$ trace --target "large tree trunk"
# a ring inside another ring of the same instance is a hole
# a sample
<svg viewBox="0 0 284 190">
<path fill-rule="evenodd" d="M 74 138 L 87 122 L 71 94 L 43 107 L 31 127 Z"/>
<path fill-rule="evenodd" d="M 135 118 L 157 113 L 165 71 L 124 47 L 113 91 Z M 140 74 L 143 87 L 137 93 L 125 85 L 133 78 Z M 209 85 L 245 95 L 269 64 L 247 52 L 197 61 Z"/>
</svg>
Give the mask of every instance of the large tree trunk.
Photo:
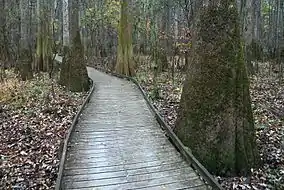
<svg viewBox="0 0 284 190">
<path fill-rule="evenodd" d="M 117 61 L 115 70 L 119 73 L 124 75 L 131 76 L 135 75 L 135 73 L 133 63 L 133 55 L 132 36 L 132 32 L 129 13 L 128 1 L 126 0 L 122 0 L 121 11 L 121 16 L 119 24 L 118 48 L 117 51 Z"/>
<path fill-rule="evenodd" d="M 244 4 L 244 20 L 243 31 L 245 46 L 244 46 L 246 65 L 247 63 L 248 70 L 250 74 L 254 74 L 254 72 L 252 62 L 252 54 L 253 48 L 252 50 L 253 34 L 254 29 L 253 26 L 253 0 L 246 0 Z"/>
<path fill-rule="evenodd" d="M 84 56 L 84 50 L 83 46 L 81 42 L 79 22 L 79 5 L 78 1 L 73 1 L 71 5 L 69 0 L 68 6 L 71 6 L 69 10 L 72 12 L 68 14 L 70 16 L 69 21 L 70 26 L 69 27 L 70 31 L 70 35 L 73 39 L 72 40 L 71 49 L 66 45 L 69 45 L 65 36 L 63 40 L 64 44 L 64 55 L 62 64 L 61 68 L 60 79 L 60 84 L 66 86 L 68 90 L 77 92 L 82 91 L 87 91 L 89 88 L 89 82 L 85 59 Z M 64 25 L 64 32 L 66 29 Z"/>
<path fill-rule="evenodd" d="M 236 5 L 227 0 L 221 4 L 216 3 L 202 8 L 196 27 L 194 36 L 190 62 L 186 81 L 184 85 L 175 132 L 185 145 L 192 149 L 193 153 L 210 172 L 219 175 L 249 174 L 251 168 L 255 166 L 259 163 L 259 158 L 256 147 L 254 126 L 249 89 L 249 83 L 244 60 Z"/>
</svg>

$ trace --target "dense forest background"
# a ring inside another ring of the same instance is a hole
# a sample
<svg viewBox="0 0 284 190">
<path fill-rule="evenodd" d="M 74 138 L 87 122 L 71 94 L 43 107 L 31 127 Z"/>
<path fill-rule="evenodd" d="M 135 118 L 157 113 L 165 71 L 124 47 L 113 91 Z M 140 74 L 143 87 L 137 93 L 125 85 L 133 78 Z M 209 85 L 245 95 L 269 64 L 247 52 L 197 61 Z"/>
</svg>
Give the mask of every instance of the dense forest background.
<svg viewBox="0 0 284 190">
<path fill-rule="evenodd" d="M 249 116 L 252 107 L 253 119 L 251 123 L 253 135 L 244 136 L 245 140 L 255 136 L 255 140 L 248 141 L 251 146 L 255 142 L 261 164 L 251 164 L 249 160 L 244 173 L 237 168 L 228 168 L 230 175 L 226 175 L 215 168 L 210 169 L 225 189 L 284 189 L 284 126 L 283 122 L 284 114 L 283 68 L 284 64 L 284 0 L 239 0 L 235 1 L 177 0 L 28 0 L 0 0 L 0 170 L 0 185 L 8 188 L 37 189 L 49 189 L 54 187 L 58 168 L 60 147 L 74 116 L 90 87 L 86 65 L 134 77 L 138 80 L 155 106 L 167 122 L 186 144 L 188 138 L 179 133 L 179 128 L 189 121 L 181 119 L 183 114 L 192 115 L 192 112 L 188 112 L 190 101 L 186 98 L 193 94 L 188 84 L 192 84 L 190 76 L 198 77 L 194 70 L 196 66 L 193 62 L 199 63 L 201 57 L 211 57 L 206 60 L 214 65 L 214 55 L 226 59 L 234 53 L 241 51 L 240 59 L 244 61 L 243 66 L 220 64 L 213 68 L 205 64 L 198 64 L 210 68 L 204 78 L 211 80 L 216 75 L 221 76 L 224 67 L 236 68 L 240 80 L 249 81 L 250 94 L 241 93 L 237 98 L 241 98 Z M 236 44 L 226 56 L 216 53 L 217 44 L 207 45 L 213 42 L 231 44 L 224 39 Z M 216 7 L 223 12 L 210 12 L 205 7 Z M 236 15 L 229 11 L 236 2 Z M 199 36 L 202 36 L 203 43 L 208 40 L 206 45 L 200 45 Z M 228 80 L 225 74 L 217 80 Z M 225 35 L 233 30 L 237 32 L 232 35 Z M 240 85 L 246 91 L 246 82 Z M 250 170 L 250 176 L 242 175 Z M 63 58 L 62 62 L 57 60 L 58 56 Z M 204 93 L 203 88 L 197 97 Z M 206 85 L 208 80 L 201 83 Z M 237 133 L 229 130 L 230 134 Z M 244 100 L 250 96 L 251 100 Z M 205 164 L 208 168 L 211 164 Z M 239 171 L 241 175 L 235 175 Z"/>
<path fill-rule="evenodd" d="M 42 1 L 1 1 L 1 47 L 3 58 L 8 60 L 3 63 L 8 67 L 16 63 L 10 60 L 16 60 L 20 55 L 20 48 L 28 49 L 30 56 L 39 55 L 42 50 L 44 55 L 52 56 L 55 51 L 61 52 L 64 43 L 66 43 L 68 36 L 72 39 L 67 31 L 74 29 L 75 25 L 79 25 L 86 56 L 108 57 L 116 54 L 118 40 L 117 38 L 120 9 L 120 1 L 81 1 L 74 3 L 66 1 L 52 1 L 48 2 Z M 151 53 L 155 47 L 160 55 L 165 54 L 175 56 L 186 52 L 186 44 L 190 42 L 194 20 L 202 1 L 152 1 L 131 1 L 130 17 L 132 25 L 132 37 L 134 52 L 147 54 Z M 283 2 L 277 0 L 257 1 L 252 0 L 242 1 L 237 1 L 241 26 L 247 58 L 253 62 L 249 64 L 251 73 L 258 71 L 258 62 L 255 60 L 273 60 L 272 67 L 278 71 L 282 70 L 280 62 L 283 45 Z M 32 69 L 43 67 L 33 62 Z M 79 14 L 79 20 L 67 16 L 72 13 L 74 18 Z M 44 44 L 42 49 L 39 45 L 41 41 Z M 278 72 L 280 77 L 282 72 Z"/>
</svg>

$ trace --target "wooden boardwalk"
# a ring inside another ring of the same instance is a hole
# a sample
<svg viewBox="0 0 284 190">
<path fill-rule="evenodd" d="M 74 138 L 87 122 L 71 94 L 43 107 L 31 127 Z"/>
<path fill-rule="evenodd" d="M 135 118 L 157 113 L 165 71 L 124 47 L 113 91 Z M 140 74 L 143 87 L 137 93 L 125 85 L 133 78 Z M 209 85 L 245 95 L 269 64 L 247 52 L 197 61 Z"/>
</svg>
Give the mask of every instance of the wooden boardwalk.
<svg viewBox="0 0 284 190">
<path fill-rule="evenodd" d="M 107 75 L 89 67 L 88 69 L 89 75 L 95 83 L 95 90 L 86 108 L 83 112 L 75 129 L 70 138 L 62 180 L 62 189 L 118 190 L 131 189 L 167 190 L 184 189 L 208 189 L 205 184 L 169 141 L 166 137 L 146 103 L 141 93 L 134 84 L 128 81 Z"/>
</svg>

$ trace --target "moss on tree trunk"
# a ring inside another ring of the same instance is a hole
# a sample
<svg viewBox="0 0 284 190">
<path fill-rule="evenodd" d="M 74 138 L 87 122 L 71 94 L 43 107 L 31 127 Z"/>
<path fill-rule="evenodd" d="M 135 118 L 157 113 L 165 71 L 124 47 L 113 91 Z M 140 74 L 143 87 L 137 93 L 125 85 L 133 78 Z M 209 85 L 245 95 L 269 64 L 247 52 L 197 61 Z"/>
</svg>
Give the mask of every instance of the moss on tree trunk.
<svg viewBox="0 0 284 190">
<path fill-rule="evenodd" d="M 118 46 L 117 53 L 117 61 L 115 69 L 117 73 L 123 74 L 129 76 L 133 76 L 135 75 L 133 59 L 133 53 L 131 25 L 129 18 L 128 4 L 127 0 L 122 0 L 121 11 L 121 16 L 119 26 Z"/>
<path fill-rule="evenodd" d="M 75 38 L 74 37 L 73 42 L 70 50 L 69 51 L 67 47 L 64 48 L 64 56 L 63 61 L 61 66 L 60 79 L 59 83 L 62 85 L 66 86 L 68 90 L 75 91 L 75 92 L 86 91 L 89 89 L 89 80 L 86 66 L 84 56 L 84 51 L 83 47 L 81 43 L 80 32 L 78 31 Z"/>
<path fill-rule="evenodd" d="M 69 74 L 69 70 L 70 72 L 69 65 L 71 64 L 68 64 L 68 59 L 70 56 L 70 51 L 68 47 L 66 46 L 64 46 L 63 49 L 63 56 L 61 66 L 59 81 L 59 84 L 64 86 L 64 85 L 68 84 L 69 76 L 68 78 Z"/>
<path fill-rule="evenodd" d="M 50 25 L 49 21 L 47 20 L 48 21 L 43 21 L 41 22 L 39 27 L 38 28 L 37 40 L 36 55 L 36 69 L 39 71 L 50 71 L 50 70 L 52 63 L 52 53 L 53 55 L 52 48 L 53 44 L 52 43 Z"/>
<path fill-rule="evenodd" d="M 196 33 L 193 40 L 193 45 L 189 61 L 187 77 L 184 86 L 179 109 L 175 132 L 185 145 L 191 148 L 193 153 L 209 171 L 215 174 L 229 176 L 239 174 L 245 175 L 249 173 L 251 168 L 257 166 L 259 162 L 259 157 L 256 146 L 254 125 L 249 90 L 249 84 L 242 49 L 236 5 L 225 4 L 205 7 L 201 10 L 199 19 L 196 28 Z"/>
</svg>

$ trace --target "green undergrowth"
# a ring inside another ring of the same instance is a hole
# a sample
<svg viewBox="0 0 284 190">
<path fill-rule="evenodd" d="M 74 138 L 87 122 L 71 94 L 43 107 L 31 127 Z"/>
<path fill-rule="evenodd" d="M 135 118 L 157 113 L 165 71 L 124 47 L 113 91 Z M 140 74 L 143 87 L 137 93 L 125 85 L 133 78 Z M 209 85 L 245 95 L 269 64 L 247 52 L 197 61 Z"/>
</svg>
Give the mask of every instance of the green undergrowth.
<svg viewBox="0 0 284 190">
<path fill-rule="evenodd" d="M 59 98 L 63 93 L 71 97 L 76 97 L 82 93 L 72 93 L 68 91 L 65 91 L 63 86 L 58 85 L 55 79 L 50 79 L 47 73 L 39 73 L 35 75 L 33 79 L 25 81 L 20 80 L 17 76 L 11 69 L 6 72 L 6 77 L 0 86 L 0 106 L 5 104 L 11 107 L 16 109 L 25 106 L 33 107 L 31 106 L 36 102 L 42 104 L 48 104 L 48 102 Z"/>
<path fill-rule="evenodd" d="M 51 91 L 52 82 L 48 77 L 47 75 L 42 73 L 37 75 L 36 77 L 31 80 L 26 81 L 22 81 L 18 79 L 16 75 L 13 72 L 9 71 L 7 77 L 3 83 L 1 84 L 0 91 L 0 103 L 5 103 L 16 108 L 19 107 L 23 106 L 25 104 L 29 101 L 36 99 L 40 101 L 43 101 L 48 98 Z"/>
</svg>

